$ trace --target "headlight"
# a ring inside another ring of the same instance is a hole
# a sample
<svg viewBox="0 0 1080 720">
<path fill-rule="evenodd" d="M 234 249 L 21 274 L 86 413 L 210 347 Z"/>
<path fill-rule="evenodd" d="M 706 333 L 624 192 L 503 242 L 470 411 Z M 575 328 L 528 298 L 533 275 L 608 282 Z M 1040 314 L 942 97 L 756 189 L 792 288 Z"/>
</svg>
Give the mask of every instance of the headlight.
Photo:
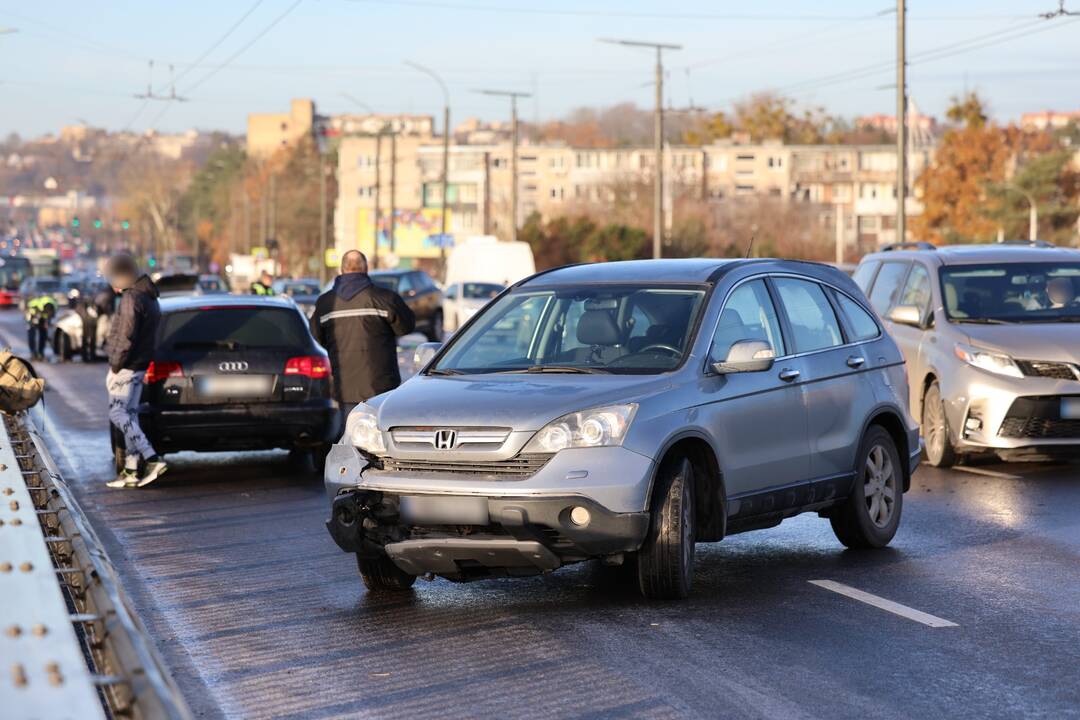
<svg viewBox="0 0 1080 720">
<path fill-rule="evenodd" d="M 957 343 L 954 350 L 957 357 L 972 366 L 994 373 L 1019 378 L 1023 377 L 1023 373 L 1010 356 L 1004 354 L 996 353 L 963 344 Z"/>
<path fill-rule="evenodd" d="M 354 446 L 370 453 L 375 454 L 385 453 L 386 449 L 382 433 L 377 426 L 377 416 L 373 408 L 365 404 L 358 404 L 350 413 L 347 418 L 344 437 Z"/>
<path fill-rule="evenodd" d="M 524 453 L 553 453 L 569 448 L 612 446 L 621 445 L 637 408 L 636 403 L 601 407 L 568 414 L 553 421 L 540 430 L 523 449 Z"/>
</svg>

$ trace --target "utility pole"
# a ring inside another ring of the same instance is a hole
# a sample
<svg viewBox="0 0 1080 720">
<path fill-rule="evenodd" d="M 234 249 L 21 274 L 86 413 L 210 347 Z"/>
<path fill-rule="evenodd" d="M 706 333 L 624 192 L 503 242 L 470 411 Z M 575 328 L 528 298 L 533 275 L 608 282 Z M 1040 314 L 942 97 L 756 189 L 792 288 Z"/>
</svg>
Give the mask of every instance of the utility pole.
<svg viewBox="0 0 1080 720">
<path fill-rule="evenodd" d="M 1023 196 L 1029 204 L 1029 241 L 1034 242 L 1038 239 L 1038 214 L 1037 203 L 1034 195 L 1020 187 L 1012 183 L 1004 183 L 1003 187 L 1008 190 L 1011 190 Z"/>
<path fill-rule="evenodd" d="M 633 47 L 644 47 L 654 49 L 656 57 L 655 70 L 654 165 L 654 207 L 653 258 L 662 257 L 662 241 L 664 230 L 664 208 L 663 191 L 664 185 L 663 148 L 664 126 L 663 93 L 663 69 L 662 56 L 663 50 L 682 50 L 682 45 L 630 40 L 600 38 L 601 42 Z"/>
<path fill-rule="evenodd" d="M 511 220 L 511 230 L 510 237 L 511 241 L 517 241 L 518 217 L 518 141 L 519 143 L 517 104 L 517 99 L 531 97 L 531 93 L 495 90 L 478 90 L 479 93 L 496 96 L 509 97 L 511 102 Z"/>
<path fill-rule="evenodd" d="M 250 198 L 245 186 L 243 189 L 243 215 L 244 227 L 245 247 L 249 255 L 252 247 L 251 236 L 250 205 Z"/>
<path fill-rule="evenodd" d="M 271 174 L 269 180 L 269 238 L 264 238 L 264 240 L 271 238 L 276 239 L 276 174 Z"/>
<path fill-rule="evenodd" d="M 897 131 L 896 135 L 897 151 L 897 174 L 896 183 L 897 187 L 896 242 L 906 242 L 906 196 L 907 174 L 907 133 L 906 60 L 906 7 L 905 0 L 897 0 L 897 111 Z"/>
<path fill-rule="evenodd" d="M 450 100 L 447 86 L 440 76 L 433 70 L 425 66 L 407 60 L 405 64 L 433 78 L 439 85 L 442 91 L 444 100 L 442 164 L 440 183 L 441 187 L 441 214 L 439 252 L 440 261 L 439 268 L 440 279 L 445 277 L 448 193 L 448 174 L 450 131 Z"/>
<path fill-rule="evenodd" d="M 381 140 L 383 132 L 381 127 L 375 137 L 375 160 L 373 236 L 372 266 L 377 269 L 379 266 L 379 227 L 380 205 L 381 177 Z"/>
<path fill-rule="evenodd" d="M 326 210 L 326 180 L 327 170 L 325 160 L 325 155 L 320 149 L 319 156 L 319 196 L 320 200 L 319 215 L 320 229 L 319 227 L 320 247 L 319 272 L 320 286 L 325 284 L 327 271 L 326 261 L 327 245 Z"/>
<path fill-rule="evenodd" d="M 390 206 L 389 229 L 389 244 L 391 254 L 394 254 L 396 250 L 395 234 L 396 230 L 396 166 L 397 162 L 396 147 L 396 131 L 392 128 L 390 134 L 390 147 L 391 151 L 390 162 Z"/>
</svg>

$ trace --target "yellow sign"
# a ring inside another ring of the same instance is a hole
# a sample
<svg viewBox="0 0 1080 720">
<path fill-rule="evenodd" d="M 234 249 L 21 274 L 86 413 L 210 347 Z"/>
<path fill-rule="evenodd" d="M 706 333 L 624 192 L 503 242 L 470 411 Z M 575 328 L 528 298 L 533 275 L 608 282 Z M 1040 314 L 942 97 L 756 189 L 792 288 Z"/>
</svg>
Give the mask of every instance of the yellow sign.
<svg viewBox="0 0 1080 720">
<path fill-rule="evenodd" d="M 324 263 L 327 268 L 335 268 L 340 267 L 340 252 L 335 248 L 330 248 L 325 251 Z"/>
<path fill-rule="evenodd" d="M 268 248 L 261 246 L 251 248 L 251 255 L 258 259 L 262 259 L 269 258 L 269 253 Z"/>
<path fill-rule="evenodd" d="M 398 210 L 395 214 L 394 243 L 392 248 L 390 241 L 390 219 L 388 210 L 380 212 L 378 225 L 379 231 L 378 253 L 374 252 L 374 228 L 373 224 L 374 212 L 367 208 L 358 210 L 356 229 L 356 246 L 370 259 L 376 255 L 386 258 L 392 253 L 400 258 L 438 258 L 440 254 L 439 247 L 439 235 L 441 231 L 441 209 L 427 208 L 417 210 Z M 448 209 L 447 226 L 451 225 L 452 214 Z"/>
</svg>

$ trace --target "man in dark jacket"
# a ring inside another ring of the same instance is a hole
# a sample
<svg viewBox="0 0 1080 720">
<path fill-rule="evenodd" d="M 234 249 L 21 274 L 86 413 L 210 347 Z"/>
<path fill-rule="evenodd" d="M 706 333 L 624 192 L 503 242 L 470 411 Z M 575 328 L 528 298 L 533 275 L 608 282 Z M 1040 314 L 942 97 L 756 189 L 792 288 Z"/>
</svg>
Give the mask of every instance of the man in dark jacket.
<svg viewBox="0 0 1080 720">
<path fill-rule="evenodd" d="M 415 315 L 396 292 L 375 286 L 369 277 L 366 256 L 353 249 L 342 256 L 340 273 L 331 289 L 319 296 L 310 320 L 312 335 L 329 353 L 337 399 L 346 415 L 357 403 L 397 387 L 401 382 L 397 356 L 396 337 L 411 333 L 415 327 Z"/>
<path fill-rule="evenodd" d="M 106 382 L 109 399 L 109 419 L 123 434 L 126 454 L 124 469 L 116 479 L 107 484 L 111 487 L 142 487 L 156 479 L 166 471 L 166 464 L 157 454 L 141 429 L 137 410 L 141 396 L 144 375 L 152 357 L 156 334 L 160 320 L 157 288 L 148 276 L 140 275 L 134 259 L 127 255 L 117 255 L 110 259 L 105 272 L 106 279 L 120 296 L 119 305 L 112 319 L 107 340 L 109 368 Z M 140 459 L 145 461 L 142 476 L 138 472 Z"/>
</svg>

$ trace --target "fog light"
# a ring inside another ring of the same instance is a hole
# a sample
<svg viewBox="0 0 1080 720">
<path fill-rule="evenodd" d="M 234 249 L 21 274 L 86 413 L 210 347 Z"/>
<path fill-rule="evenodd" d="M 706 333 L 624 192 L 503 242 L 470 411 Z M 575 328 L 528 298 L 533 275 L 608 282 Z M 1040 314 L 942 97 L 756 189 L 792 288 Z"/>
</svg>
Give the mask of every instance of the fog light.
<svg viewBox="0 0 1080 720">
<path fill-rule="evenodd" d="M 969 417 L 965 423 L 965 430 L 972 432 L 976 432 L 981 431 L 982 427 L 982 420 L 979 418 Z"/>
<path fill-rule="evenodd" d="M 585 507 L 577 506 L 571 509 L 570 516 L 570 521 L 575 525 L 582 527 L 588 525 L 591 519 L 591 514 Z"/>
</svg>

